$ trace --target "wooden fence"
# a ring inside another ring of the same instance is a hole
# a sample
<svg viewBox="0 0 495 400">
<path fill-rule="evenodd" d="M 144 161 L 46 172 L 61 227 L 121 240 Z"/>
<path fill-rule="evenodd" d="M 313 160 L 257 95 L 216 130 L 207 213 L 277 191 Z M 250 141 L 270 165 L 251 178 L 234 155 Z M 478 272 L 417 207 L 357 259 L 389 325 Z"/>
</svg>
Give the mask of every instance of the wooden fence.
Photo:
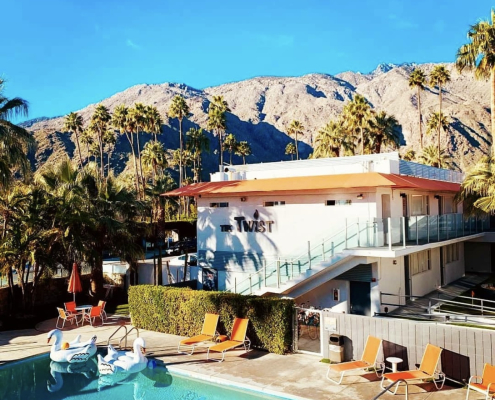
<svg viewBox="0 0 495 400">
<path fill-rule="evenodd" d="M 441 369 L 449 379 L 459 382 L 467 381 L 471 375 L 482 375 L 484 363 L 494 364 L 495 358 L 495 331 L 476 328 L 470 328 L 431 322 L 411 321 L 393 318 L 371 317 L 335 313 L 324 311 L 322 321 L 323 355 L 328 358 L 328 346 L 330 334 L 339 334 L 344 336 L 344 354 L 345 360 L 360 359 L 368 334 L 383 339 L 383 359 L 393 356 L 402 358 L 404 362 L 398 365 L 398 370 L 416 369 L 416 364 L 420 363 L 426 344 L 430 343 L 443 349 L 441 357 Z M 334 326 L 336 321 L 336 331 L 330 331 L 325 328 Z"/>
</svg>

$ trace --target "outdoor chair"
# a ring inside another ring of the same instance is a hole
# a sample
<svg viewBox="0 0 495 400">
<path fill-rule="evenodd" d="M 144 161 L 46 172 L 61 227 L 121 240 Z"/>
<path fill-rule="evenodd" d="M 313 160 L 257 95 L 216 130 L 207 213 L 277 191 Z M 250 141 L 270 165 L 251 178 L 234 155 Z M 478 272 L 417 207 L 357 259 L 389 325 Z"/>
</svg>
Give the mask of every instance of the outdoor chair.
<svg viewBox="0 0 495 400">
<path fill-rule="evenodd" d="M 77 315 L 68 314 L 63 308 L 57 307 L 58 313 L 59 314 L 56 323 L 56 328 L 59 329 L 63 329 L 66 321 L 70 321 L 72 325 L 75 321 L 78 326 L 78 324 Z M 63 322 L 61 327 L 59 327 L 59 321 L 62 320 Z"/>
<path fill-rule="evenodd" d="M 238 318 L 236 317 L 233 324 L 232 332 L 230 340 L 227 340 L 215 345 L 208 348 L 207 359 L 210 360 L 220 362 L 224 361 L 226 351 L 233 349 L 240 346 L 244 346 L 245 352 L 249 351 L 250 345 L 251 343 L 249 339 L 246 335 L 249 321 L 249 319 L 245 318 Z M 222 353 L 222 359 L 216 359 L 210 358 L 210 352 L 218 352 Z"/>
<path fill-rule="evenodd" d="M 102 321 L 106 320 L 107 319 L 107 315 L 105 311 L 106 301 L 101 300 L 98 302 L 98 306 L 101 307 L 101 317 Z"/>
<path fill-rule="evenodd" d="M 401 379 L 407 382 L 411 380 L 419 380 L 423 381 L 430 378 L 433 382 L 437 390 L 441 390 L 445 382 L 445 374 L 437 370 L 438 365 L 442 349 L 431 344 L 427 344 L 420 366 L 417 370 L 412 370 L 388 373 L 383 374 L 381 386 L 385 391 L 384 382 L 386 378 L 389 382 L 394 382 Z M 395 395 L 399 386 L 398 382 L 393 393 Z M 388 391 L 392 392 L 389 388 Z"/>
<path fill-rule="evenodd" d="M 372 336 L 368 336 L 364 350 L 361 359 L 357 361 L 353 361 L 330 365 L 327 372 L 327 378 L 334 383 L 340 385 L 346 372 L 356 370 L 360 370 L 369 369 L 374 367 L 378 378 L 384 370 L 384 363 L 378 363 L 377 361 L 379 350 L 381 346 L 382 340 Z M 331 378 L 330 375 L 331 371 L 336 373 L 340 373 L 340 378 L 338 381 Z"/>
<path fill-rule="evenodd" d="M 97 306 L 93 306 L 95 307 L 92 307 L 90 313 L 85 313 L 84 315 L 84 319 L 90 322 L 91 326 L 96 326 L 94 325 L 96 318 L 101 318 L 101 325 L 103 325 L 103 320 L 101 316 L 101 307 Z"/>
<path fill-rule="evenodd" d="M 469 378 L 467 390 L 466 400 L 468 400 L 469 396 L 470 389 L 477 391 L 485 395 L 485 399 L 487 400 L 491 398 L 495 395 L 495 366 L 485 363 L 484 366 L 483 372 L 481 377 L 477 376 L 473 376 Z M 474 382 L 474 381 L 482 379 L 480 383 Z"/>
<path fill-rule="evenodd" d="M 81 316 L 81 318 L 82 320 L 83 312 L 77 311 L 76 308 L 76 302 L 74 301 L 70 301 L 72 302 L 68 302 L 64 303 L 64 305 L 65 311 L 67 315 L 76 316 Z"/>
<path fill-rule="evenodd" d="M 219 318 L 219 314 L 206 313 L 205 316 L 203 326 L 200 334 L 189 338 L 184 339 L 179 342 L 178 349 L 179 353 L 192 355 L 196 346 L 200 343 L 206 341 L 210 341 L 214 339 L 217 334 L 216 330 Z M 189 353 L 181 351 L 181 346 L 192 347 L 191 352 Z"/>
</svg>

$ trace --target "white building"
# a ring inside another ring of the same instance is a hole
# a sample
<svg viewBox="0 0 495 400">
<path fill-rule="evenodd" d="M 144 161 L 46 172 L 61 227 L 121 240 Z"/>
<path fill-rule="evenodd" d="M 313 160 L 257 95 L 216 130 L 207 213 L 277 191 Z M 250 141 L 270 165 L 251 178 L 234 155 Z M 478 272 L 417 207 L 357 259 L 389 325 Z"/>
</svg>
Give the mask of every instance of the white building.
<svg viewBox="0 0 495 400">
<path fill-rule="evenodd" d="M 218 289 L 247 294 L 274 294 L 295 298 L 297 302 L 308 301 L 313 305 L 340 311 L 368 315 L 394 308 L 393 304 L 403 304 L 408 296 L 422 296 L 461 277 L 465 272 L 465 252 L 470 251 L 478 255 L 485 251 L 489 256 L 478 256 L 477 268 L 490 269 L 490 245 L 485 247 L 483 230 L 488 221 L 464 217 L 461 205 L 455 205 L 454 199 L 463 177 L 461 173 L 426 166 L 400 160 L 397 153 L 223 167 L 223 171 L 213 174 L 210 182 L 190 185 L 165 194 L 169 196 L 194 196 L 198 206 L 197 236 L 200 267 L 191 268 L 191 276 L 197 275 L 199 281 L 218 279 Z M 478 240 L 470 250 L 464 243 Z"/>
</svg>

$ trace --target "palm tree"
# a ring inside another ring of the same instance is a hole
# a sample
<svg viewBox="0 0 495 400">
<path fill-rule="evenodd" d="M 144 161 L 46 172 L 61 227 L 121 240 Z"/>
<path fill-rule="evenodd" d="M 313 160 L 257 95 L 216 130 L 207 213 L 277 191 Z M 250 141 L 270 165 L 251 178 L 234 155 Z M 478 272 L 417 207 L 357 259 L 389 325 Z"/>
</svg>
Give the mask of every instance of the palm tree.
<svg viewBox="0 0 495 400">
<path fill-rule="evenodd" d="M 111 171 L 111 167 L 110 163 L 111 155 L 114 151 L 117 140 L 115 132 L 113 129 L 107 129 L 103 136 L 104 150 L 107 156 L 107 175 L 109 175 Z"/>
<path fill-rule="evenodd" d="M 230 165 L 232 165 L 232 156 L 235 151 L 237 146 L 238 146 L 238 142 L 233 134 L 229 134 L 225 137 L 224 142 L 224 144 L 226 148 L 230 153 Z"/>
<path fill-rule="evenodd" d="M 144 191 L 145 184 L 144 180 L 144 176 L 141 157 L 141 145 L 140 132 L 145 129 L 147 123 L 146 114 L 146 107 L 141 103 L 135 103 L 133 108 L 129 109 L 129 117 L 132 122 L 132 125 L 135 130 L 136 135 L 137 153 L 140 172 L 139 173 L 142 188 Z"/>
<path fill-rule="evenodd" d="M 412 149 L 409 149 L 403 154 L 402 159 L 406 161 L 414 161 L 416 158 L 416 151 Z"/>
<path fill-rule="evenodd" d="M 227 128 L 226 123 L 226 112 L 230 112 L 227 102 L 223 98 L 223 96 L 214 96 L 212 101 L 210 104 L 208 112 L 208 129 L 213 131 L 216 136 L 218 136 L 219 142 L 219 165 L 222 166 L 223 164 L 223 134 Z"/>
<path fill-rule="evenodd" d="M 293 142 L 289 142 L 286 147 L 285 150 L 285 154 L 291 156 L 291 160 L 293 160 L 296 153 L 296 147 Z"/>
<path fill-rule="evenodd" d="M 464 208 L 473 213 L 481 211 L 492 214 L 495 212 L 495 194 L 494 190 L 495 186 L 495 158 L 488 156 L 483 156 L 467 174 L 461 186 L 461 190 L 458 197 L 463 202 Z"/>
<path fill-rule="evenodd" d="M 315 144 L 314 151 L 312 157 L 315 158 L 339 157 L 342 143 L 345 133 L 340 122 L 331 121 L 318 131 L 318 134 L 315 140 Z"/>
<path fill-rule="evenodd" d="M 209 139 L 201 128 L 197 129 L 192 127 L 186 134 L 187 135 L 186 148 L 193 154 L 194 158 L 193 168 L 194 172 L 194 182 L 201 182 L 201 157 L 202 153 L 209 150 Z"/>
<path fill-rule="evenodd" d="M 180 147 L 179 147 L 181 154 L 183 151 L 183 144 L 182 123 L 183 119 L 188 117 L 190 110 L 184 98 L 180 95 L 176 95 L 173 99 L 168 111 L 169 117 L 173 118 L 177 118 L 179 122 L 179 137 Z M 183 183 L 183 176 L 182 157 L 179 157 L 180 164 L 179 167 L 179 187 L 182 187 Z"/>
<path fill-rule="evenodd" d="M 100 173 L 101 179 L 105 179 L 104 168 L 104 153 L 103 149 L 104 145 L 103 137 L 106 132 L 108 127 L 108 123 L 111 119 L 111 116 L 107 108 L 103 104 L 99 104 L 96 108 L 92 116 L 90 126 L 90 130 L 96 135 L 97 141 L 99 147 L 100 159 Z"/>
<path fill-rule="evenodd" d="M 248 142 L 246 141 L 242 141 L 240 142 L 239 142 L 237 147 L 235 151 L 235 154 L 242 157 L 243 159 L 243 163 L 245 166 L 246 162 L 246 157 L 252 154 L 251 148 Z"/>
<path fill-rule="evenodd" d="M 364 96 L 357 94 L 352 101 L 347 104 L 344 108 L 343 112 L 345 124 L 350 131 L 354 132 L 359 131 L 358 136 L 361 143 L 361 155 L 365 154 L 364 153 L 365 143 L 365 139 L 364 134 L 366 129 L 369 125 L 369 121 L 371 117 L 371 108 Z"/>
<path fill-rule="evenodd" d="M 419 121 L 420 145 L 421 149 L 423 149 L 423 140 L 422 125 L 421 102 L 421 91 L 425 89 L 426 81 L 426 76 L 424 72 L 419 68 L 415 68 L 411 74 L 409 78 L 409 87 L 417 89 L 418 109 Z"/>
<path fill-rule="evenodd" d="M 146 130 L 150 133 L 154 135 L 154 140 L 157 141 L 157 135 L 161 133 L 161 129 L 163 121 L 159 112 L 157 108 L 153 106 L 146 106 L 145 110 L 146 118 Z"/>
<path fill-rule="evenodd" d="M 80 167 L 82 168 L 83 164 L 80 146 L 79 139 L 79 135 L 83 130 L 82 125 L 83 127 L 83 121 L 82 117 L 76 113 L 72 112 L 65 117 L 65 129 L 71 133 L 75 133 L 76 139 L 76 146 L 78 151 Z"/>
<path fill-rule="evenodd" d="M 442 93 L 444 85 L 451 80 L 450 76 L 450 72 L 446 69 L 444 65 L 436 65 L 430 74 L 430 85 L 437 86 L 439 90 L 439 113 L 442 114 Z M 440 126 L 438 126 L 438 136 L 440 136 Z"/>
<path fill-rule="evenodd" d="M 474 70 L 475 79 L 490 79 L 491 87 L 491 128 L 492 138 L 495 133 L 495 36 L 495 10 L 491 9 L 491 21 L 480 21 L 470 27 L 467 35 L 470 43 L 461 46 L 457 53 L 456 66 L 458 71 L 461 72 L 465 69 Z M 493 143 L 491 152 L 494 152 Z"/>
<path fill-rule="evenodd" d="M 6 187 L 12 180 L 13 173 L 18 167 L 24 175 L 30 171 L 30 165 L 26 155 L 29 150 L 32 149 L 35 143 L 33 137 L 24 129 L 10 122 L 10 118 L 21 116 L 27 116 L 28 112 L 28 102 L 18 97 L 11 99 L 6 98 L 2 93 L 4 81 L 0 78 L 0 186 Z"/>
<path fill-rule="evenodd" d="M 152 182 L 154 186 L 158 172 L 159 167 L 163 172 L 163 169 L 167 167 L 167 162 L 165 156 L 165 152 L 163 146 L 160 142 L 156 141 L 150 141 L 144 146 L 142 154 L 143 162 L 145 166 L 152 169 L 153 173 L 152 178 Z"/>
<path fill-rule="evenodd" d="M 419 156 L 418 161 L 423 164 L 439 168 L 448 168 L 450 165 L 449 158 L 443 149 L 439 152 L 437 146 L 431 145 L 424 148 L 422 154 Z"/>
<path fill-rule="evenodd" d="M 287 134 L 292 137 L 293 136 L 294 136 L 295 142 L 294 142 L 296 150 L 296 160 L 299 160 L 298 145 L 298 135 L 303 133 L 304 127 L 300 121 L 294 120 L 290 123 L 290 124 L 287 130 Z"/>
<path fill-rule="evenodd" d="M 427 121 L 427 134 L 428 134 L 434 131 L 438 131 L 438 153 L 440 153 L 441 146 L 440 141 L 440 130 L 443 130 L 445 132 L 450 132 L 450 127 L 448 119 L 441 113 L 436 113 L 436 112 L 431 115 Z"/>
<path fill-rule="evenodd" d="M 112 126 L 120 131 L 120 133 L 124 133 L 129 143 L 131 148 L 131 152 L 134 166 L 135 184 L 136 193 L 140 193 L 140 189 L 138 172 L 136 155 L 134 143 L 134 138 L 133 133 L 135 130 L 133 123 L 135 122 L 129 117 L 129 111 L 127 107 L 123 104 L 116 107 L 113 114 L 112 119 Z"/>
<path fill-rule="evenodd" d="M 397 120 L 393 115 L 389 115 L 384 111 L 379 111 L 370 122 L 369 137 L 370 135 L 370 143 L 373 148 L 373 153 L 377 154 L 381 153 L 382 145 L 388 146 L 394 149 L 398 149 L 400 141 L 399 136 L 399 132 L 400 126 Z"/>
</svg>

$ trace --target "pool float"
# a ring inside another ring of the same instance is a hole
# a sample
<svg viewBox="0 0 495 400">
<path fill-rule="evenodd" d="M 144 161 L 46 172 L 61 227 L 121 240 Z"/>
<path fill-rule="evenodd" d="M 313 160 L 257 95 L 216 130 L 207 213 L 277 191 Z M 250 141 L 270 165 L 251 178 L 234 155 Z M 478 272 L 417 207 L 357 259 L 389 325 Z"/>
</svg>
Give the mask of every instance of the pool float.
<svg viewBox="0 0 495 400">
<path fill-rule="evenodd" d="M 69 343 L 66 342 L 62 343 L 62 331 L 55 329 L 48 333 L 48 344 L 53 336 L 56 339 L 51 348 L 50 355 L 51 360 L 57 362 L 80 363 L 85 362 L 96 353 L 96 336 L 94 336 L 89 340 L 85 342 L 80 342 L 80 335 L 73 341 Z"/>
<path fill-rule="evenodd" d="M 107 355 L 104 357 L 98 354 L 97 356 L 98 360 L 98 369 L 101 375 L 113 374 L 118 372 L 133 373 L 139 372 L 147 367 L 148 359 L 144 356 L 145 352 L 145 342 L 143 338 L 135 338 L 133 345 L 133 352 L 117 351 L 110 345 L 109 346 Z"/>
<path fill-rule="evenodd" d="M 54 383 L 47 380 L 47 390 L 52 393 L 60 390 L 63 386 L 63 374 L 80 374 L 84 375 L 87 379 L 91 379 L 94 375 L 96 371 L 96 364 L 94 359 L 90 359 L 84 363 L 69 363 L 63 362 L 63 363 L 51 361 L 50 366 L 50 375 L 52 376 Z"/>
</svg>

